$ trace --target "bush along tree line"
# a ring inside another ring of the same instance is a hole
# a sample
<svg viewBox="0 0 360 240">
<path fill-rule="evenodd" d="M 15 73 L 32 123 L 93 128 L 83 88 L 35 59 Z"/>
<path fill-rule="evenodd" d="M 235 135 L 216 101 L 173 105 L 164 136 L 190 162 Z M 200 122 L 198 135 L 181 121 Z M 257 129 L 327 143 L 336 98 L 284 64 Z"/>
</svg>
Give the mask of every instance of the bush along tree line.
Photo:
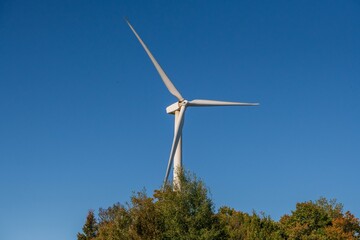
<svg viewBox="0 0 360 240">
<path fill-rule="evenodd" d="M 77 235 L 77 240 L 114 240 L 129 239 L 138 240 L 175 239 L 184 240 L 207 239 L 211 240 L 219 239 L 254 240 L 264 239 L 275 240 L 279 239 L 300 240 L 337 240 L 360 239 L 360 220 L 348 211 L 344 213 L 342 204 L 338 203 L 334 200 L 329 200 L 322 198 L 316 201 L 297 203 L 294 211 L 281 217 L 280 221 L 274 221 L 267 215 L 254 212 L 250 214 L 239 211 L 229 207 L 222 207 L 216 212 L 212 201 L 208 194 L 208 190 L 202 181 L 192 174 L 182 173 L 180 178 L 181 188 L 174 191 L 170 183 L 160 190 L 155 190 L 153 196 L 149 197 L 144 190 L 134 194 L 129 202 L 124 205 L 118 203 L 106 209 L 100 209 L 97 218 L 93 211 L 89 211 L 81 233 Z"/>
</svg>

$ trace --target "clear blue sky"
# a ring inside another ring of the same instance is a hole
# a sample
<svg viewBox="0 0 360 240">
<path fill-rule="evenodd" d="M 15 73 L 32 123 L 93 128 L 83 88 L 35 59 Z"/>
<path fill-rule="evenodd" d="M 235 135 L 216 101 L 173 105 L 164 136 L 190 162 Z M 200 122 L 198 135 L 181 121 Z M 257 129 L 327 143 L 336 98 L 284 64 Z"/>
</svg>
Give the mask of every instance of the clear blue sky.
<svg viewBox="0 0 360 240">
<path fill-rule="evenodd" d="M 1 0 L 0 6 L 0 239 L 13 240 L 35 239 L 40 240 L 75 239 L 83 224 L 88 210 L 127 201 L 132 192 L 146 187 L 149 194 L 162 184 L 173 135 L 173 117 L 165 113 L 165 108 L 176 100 L 168 92 L 138 41 L 122 19 L 127 16 L 181 93 L 188 99 L 198 98 L 240 101 L 258 101 L 262 106 L 254 108 L 208 108 L 187 110 L 184 134 L 184 166 L 208 183 L 216 208 L 226 204 L 244 212 L 264 211 L 276 219 L 294 209 L 296 202 L 317 199 L 321 196 L 336 198 L 345 205 L 345 209 L 360 217 L 359 169 L 360 161 L 360 1 L 110 1 L 44 1 Z"/>
</svg>

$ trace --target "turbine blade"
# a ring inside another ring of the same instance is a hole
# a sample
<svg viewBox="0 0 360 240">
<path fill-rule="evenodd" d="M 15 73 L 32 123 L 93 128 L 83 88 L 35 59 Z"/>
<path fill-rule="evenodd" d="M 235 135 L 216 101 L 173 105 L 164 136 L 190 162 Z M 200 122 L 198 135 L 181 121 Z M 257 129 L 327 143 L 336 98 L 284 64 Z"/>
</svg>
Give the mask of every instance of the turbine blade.
<svg viewBox="0 0 360 240">
<path fill-rule="evenodd" d="M 179 142 L 179 140 L 182 134 L 182 130 L 184 121 L 184 113 L 186 109 L 186 106 L 181 106 L 179 116 L 178 115 L 179 119 L 178 124 L 177 124 L 175 129 L 173 141 L 170 153 L 170 155 L 164 181 L 164 185 L 165 185 L 168 179 L 171 168 L 171 164 L 172 165 L 175 153 L 176 150 Z"/>
<path fill-rule="evenodd" d="M 166 74 L 159 64 L 153 56 L 152 54 L 145 44 L 135 30 L 127 19 L 125 19 L 125 20 L 141 44 L 148 55 L 159 74 L 162 80 L 172 95 L 173 95 L 180 101 L 182 101 L 184 99 L 179 92 L 175 87 Z"/>
<path fill-rule="evenodd" d="M 234 102 L 222 101 L 212 100 L 196 99 L 188 102 L 188 106 L 256 106 L 260 104 L 258 103 L 252 103 Z"/>
</svg>

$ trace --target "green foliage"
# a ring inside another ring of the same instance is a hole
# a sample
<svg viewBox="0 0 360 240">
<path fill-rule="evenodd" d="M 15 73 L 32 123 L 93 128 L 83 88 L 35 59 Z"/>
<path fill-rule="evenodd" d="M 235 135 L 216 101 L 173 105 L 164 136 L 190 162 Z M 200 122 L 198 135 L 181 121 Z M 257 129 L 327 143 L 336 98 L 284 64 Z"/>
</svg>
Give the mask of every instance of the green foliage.
<svg viewBox="0 0 360 240">
<path fill-rule="evenodd" d="M 129 239 L 128 229 L 130 225 L 131 221 L 131 217 L 127 208 L 118 203 L 106 209 L 99 209 L 99 218 L 98 233 L 97 240 L 114 240 Z"/>
<path fill-rule="evenodd" d="M 268 216 L 264 214 L 259 215 L 253 211 L 252 215 L 235 210 L 228 207 L 223 207 L 219 209 L 218 215 L 221 223 L 224 227 L 227 235 L 227 239 L 241 240 L 246 239 L 251 240 L 266 239 L 270 239 L 274 240 L 278 239 L 282 239 L 280 233 L 280 228 L 277 223 Z"/>
<path fill-rule="evenodd" d="M 85 224 L 84 225 L 82 229 L 83 231 L 83 233 L 78 233 L 77 236 L 78 240 L 89 240 L 94 239 L 97 235 L 97 223 L 95 218 L 94 213 L 91 209 L 88 213 Z"/>
<path fill-rule="evenodd" d="M 214 207 L 212 202 L 208 195 L 208 191 L 203 182 L 196 179 L 196 177 L 189 174 L 181 174 L 180 181 L 181 189 L 173 191 L 171 185 L 166 185 L 164 189 L 160 191 L 155 191 L 154 197 L 156 198 L 156 207 L 159 211 L 163 220 L 164 225 L 162 239 L 223 239 L 224 233 L 220 227 L 218 219 L 214 212 Z"/>
<path fill-rule="evenodd" d="M 204 183 L 193 175 L 181 172 L 180 187 L 175 190 L 168 184 L 163 189 L 155 191 L 152 197 L 148 197 L 145 190 L 133 194 L 129 203 L 122 205 L 118 203 L 106 209 L 100 209 L 97 223 L 93 211 L 89 211 L 82 233 L 77 234 L 78 240 L 119 240 L 123 239 L 142 240 L 164 240 L 168 239 L 189 240 L 201 239 L 206 240 L 226 239 L 243 240 L 282 240 L 360 240 L 360 221 L 349 212 L 343 213 L 343 206 L 335 201 L 322 198 L 314 202 L 313 201 L 298 203 L 295 210 L 288 215 L 284 215 L 279 222 L 273 221 L 268 215 L 255 213 L 249 214 L 224 206 L 216 212 L 212 201 L 208 195 L 208 191 Z"/>
</svg>

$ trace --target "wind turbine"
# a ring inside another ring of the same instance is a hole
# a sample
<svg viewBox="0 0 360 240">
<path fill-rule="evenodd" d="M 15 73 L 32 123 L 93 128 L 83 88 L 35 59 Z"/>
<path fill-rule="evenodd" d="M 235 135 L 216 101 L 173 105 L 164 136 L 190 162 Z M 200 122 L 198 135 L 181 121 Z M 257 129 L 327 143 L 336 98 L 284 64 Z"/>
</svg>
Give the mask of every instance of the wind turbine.
<svg viewBox="0 0 360 240">
<path fill-rule="evenodd" d="M 166 112 L 175 116 L 174 136 L 169 158 L 165 176 L 164 181 L 164 186 L 167 181 L 169 176 L 172 163 L 174 163 L 173 172 L 173 185 L 174 189 L 180 187 L 179 170 L 182 169 L 182 132 L 184 121 L 184 115 L 187 107 L 200 107 L 223 106 L 256 106 L 260 104 L 256 103 L 251 103 L 235 102 L 223 101 L 211 100 L 197 99 L 189 101 L 183 98 L 179 91 L 175 87 L 159 64 L 154 57 L 128 20 L 125 19 L 128 25 L 137 38 L 149 57 L 159 74 L 162 80 L 166 86 L 170 93 L 176 97 L 178 101 L 172 104 L 166 108 Z"/>
</svg>

